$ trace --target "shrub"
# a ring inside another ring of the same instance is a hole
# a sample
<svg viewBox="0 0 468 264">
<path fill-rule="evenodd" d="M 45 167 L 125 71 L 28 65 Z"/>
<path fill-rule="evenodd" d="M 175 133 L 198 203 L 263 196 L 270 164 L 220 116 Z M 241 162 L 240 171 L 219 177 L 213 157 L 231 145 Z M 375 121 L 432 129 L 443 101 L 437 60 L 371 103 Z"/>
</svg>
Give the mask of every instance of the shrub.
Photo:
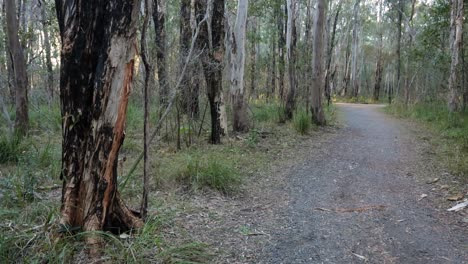
<svg viewBox="0 0 468 264">
<path fill-rule="evenodd" d="M 304 135 L 308 133 L 311 127 L 311 118 L 306 111 L 297 111 L 294 116 L 293 121 L 293 125 L 295 129 L 299 134 Z"/>
<path fill-rule="evenodd" d="M 236 169 L 230 164 L 224 160 L 220 159 L 219 156 L 208 157 L 204 159 L 189 157 L 186 167 L 179 175 L 178 180 L 183 182 L 196 189 L 200 189 L 206 187 L 219 191 L 224 194 L 230 194 L 238 190 L 241 183 L 241 179 Z"/>
<path fill-rule="evenodd" d="M 20 156 L 24 149 L 24 146 L 22 146 L 20 137 L 16 137 L 8 138 L 7 136 L 3 136 L 1 137 L 0 138 L 0 164 L 11 162 L 17 162 Z"/>
</svg>

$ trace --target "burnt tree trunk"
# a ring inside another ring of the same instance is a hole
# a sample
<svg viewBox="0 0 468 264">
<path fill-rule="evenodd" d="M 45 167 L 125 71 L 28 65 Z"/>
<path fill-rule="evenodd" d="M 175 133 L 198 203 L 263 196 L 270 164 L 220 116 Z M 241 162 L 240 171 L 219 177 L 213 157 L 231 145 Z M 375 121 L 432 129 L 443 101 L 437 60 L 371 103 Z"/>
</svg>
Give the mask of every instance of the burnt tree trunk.
<svg viewBox="0 0 468 264">
<path fill-rule="evenodd" d="M 132 82 L 134 67 L 136 28 L 141 1 L 75 1 L 55 0 L 62 44 L 61 52 L 60 87 L 60 95 L 62 118 L 62 164 L 61 177 L 63 181 L 61 215 L 61 224 L 67 227 L 80 227 L 86 231 L 102 230 L 121 231 L 141 227 L 143 223 L 124 203 L 117 189 L 117 168 L 119 151 L 123 141 L 127 108 Z M 101 241 L 95 237 L 89 237 L 87 243 L 99 245 Z"/>
<path fill-rule="evenodd" d="M 165 25 L 166 5 L 165 0 L 153 0 L 153 11 L 152 13 L 155 30 L 155 35 L 156 53 L 157 63 L 156 63 L 158 75 L 159 89 L 159 101 L 161 106 L 166 107 L 168 103 L 169 91 L 168 79 L 167 75 L 166 50 L 166 32 Z M 187 44 L 190 45 L 190 42 Z"/>
<path fill-rule="evenodd" d="M 382 60 L 383 37 L 382 18 L 382 1 L 384 0 L 380 0 L 379 3 L 379 16 L 380 22 L 378 26 L 379 28 L 379 43 L 378 56 L 376 64 L 375 77 L 375 84 L 374 88 L 373 97 L 374 101 L 379 101 L 380 97 L 381 84 L 382 80 L 383 69 Z"/>
<path fill-rule="evenodd" d="M 211 144 L 221 144 L 221 135 L 226 134 L 225 125 L 222 124 L 224 103 L 222 89 L 225 49 L 225 37 L 224 16 L 225 4 L 224 0 L 206 1 L 200 1 L 196 3 L 196 14 L 207 14 L 207 20 L 205 24 L 201 29 L 199 38 L 197 42 L 200 50 L 206 49 L 202 56 L 202 64 L 207 86 L 207 95 L 210 106 L 211 120 L 211 135 L 209 140 Z M 201 21 L 203 17 L 198 17 L 197 20 Z"/>
<path fill-rule="evenodd" d="M 15 130 L 18 135 L 22 135 L 26 133 L 28 129 L 29 116 L 28 113 L 28 80 L 26 62 L 24 55 L 23 48 L 20 43 L 19 39 L 18 30 L 19 29 L 15 6 L 15 0 L 5 0 L 6 21 L 8 42 L 8 46 L 12 63 L 14 85 L 15 87 L 15 105 L 16 109 Z"/>
</svg>

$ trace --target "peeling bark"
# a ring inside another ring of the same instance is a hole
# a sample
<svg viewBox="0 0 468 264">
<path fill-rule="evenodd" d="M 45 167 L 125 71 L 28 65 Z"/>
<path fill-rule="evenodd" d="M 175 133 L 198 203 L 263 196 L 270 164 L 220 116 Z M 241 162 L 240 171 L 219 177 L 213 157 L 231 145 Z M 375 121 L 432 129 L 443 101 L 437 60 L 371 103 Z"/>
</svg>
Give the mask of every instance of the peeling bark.
<svg viewBox="0 0 468 264">
<path fill-rule="evenodd" d="M 117 166 L 119 150 L 123 142 L 127 108 L 133 76 L 135 51 L 136 25 L 140 5 L 139 1 L 70 1 L 56 0 L 57 12 L 62 43 L 61 56 L 60 99 L 61 103 L 63 140 L 62 147 L 62 166 L 61 177 L 63 181 L 61 215 L 61 224 L 67 227 L 81 227 L 84 231 L 105 230 L 120 232 L 130 229 L 141 227 L 143 223 L 123 202 L 117 190 Z M 91 245 L 99 243 L 99 239 L 91 237 L 87 240 Z"/>
<path fill-rule="evenodd" d="M 246 104 L 244 96 L 244 80 L 245 58 L 246 29 L 248 8 L 248 0 L 239 0 L 238 4 L 236 22 L 233 30 L 230 35 L 231 51 L 231 81 L 230 79 L 231 87 L 230 92 L 231 92 L 233 107 L 233 130 L 236 132 L 244 132 L 248 131 L 249 127 Z"/>
</svg>

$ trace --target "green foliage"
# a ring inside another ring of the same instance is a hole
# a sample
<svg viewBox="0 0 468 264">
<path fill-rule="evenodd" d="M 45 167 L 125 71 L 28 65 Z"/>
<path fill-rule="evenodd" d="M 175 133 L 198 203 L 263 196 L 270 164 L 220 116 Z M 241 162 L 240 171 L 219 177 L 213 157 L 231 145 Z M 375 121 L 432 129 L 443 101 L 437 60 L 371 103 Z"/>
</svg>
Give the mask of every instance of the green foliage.
<svg viewBox="0 0 468 264">
<path fill-rule="evenodd" d="M 219 191 L 224 194 L 231 194 L 238 190 L 241 183 L 241 179 L 239 174 L 233 165 L 217 156 L 213 155 L 206 157 L 198 157 L 188 156 L 185 168 L 179 175 L 178 180 L 196 189 L 207 187 Z"/>
<path fill-rule="evenodd" d="M 25 146 L 20 143 L 22 143 L 20 138 L 16 136 L 14 136 L 10 138 L 5 135 L 1 135 L 3 136 L 0 136 L 0 164 L 2 164 L 10 162 L 17 162 L 21 154 L 24 150 Z"/>
<path fill-rule="evenodd" d="M 445 102 L 433 102 L 429 103 L 420 103 L 407 107 L 400 103 L 392 104 L 385 109 L 389 113 L 400 117 L 409 118 L 421 121 L 440 136 L 434 139 L 433 145 L 439 145 L 438 152 L 440 160 L 444 161 L 449 168 L 454 172 L 467 178 L 468 172 L 468 136 L 466 132 L 468 129 L 468 113 L 449 113 Z"/>
<path fill-rule="evenodd" d="M 312 125 L 311 118 L 309 114 L 305 111 L 301 110 L 295 112 L 293 119 L 293 126 L 298 133 L 302 135 L 304 135 L 308 133 Z"/>
<path fill-rule="evenodd" d="M 251 129 L 249 132 L 249 135 L 247 139 L 247 145 L 250 147 L 255 147 L 259 141 L 259 131 L 255 129 Z"/>
</svg>

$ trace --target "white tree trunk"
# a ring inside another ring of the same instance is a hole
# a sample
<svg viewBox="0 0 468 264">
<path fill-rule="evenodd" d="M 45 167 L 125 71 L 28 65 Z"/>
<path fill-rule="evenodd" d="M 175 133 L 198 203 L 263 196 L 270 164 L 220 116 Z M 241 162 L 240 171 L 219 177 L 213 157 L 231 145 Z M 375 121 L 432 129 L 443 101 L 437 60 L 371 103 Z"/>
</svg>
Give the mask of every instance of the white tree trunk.
<svg viewBox="0 0 468 264">
<path fill-rule="evenodd" d="M 462 62 L 461 58 L 462 54 L 461 50 L 463 43 L 462 39 L 463 37 L 463 25 L 464 7 L 463 0 L 451 0 L 451 32 L 450 36 L 451 52 L 451 63 L 449 81 L 449 91 L 448 108 L 450 112 L 460 111 L 460 103 L 459 94 L 462 89 L 462 78 L 461 80 L 462 72 Z"/>
<path fill-rule="evenodd" d="M 248 9 L 248 0 L 239 0 L 238 4 L 236 21 L 233 29 L 230 35 L 230 50 L 231 54 L 230 59 L 230 67 L 231 73 L 230 80 L 231 88 L 230 90 L 232 98 L 233 108 L 233 127 L 234 131 L 241 132 L 248 130 L 248 123 L 244 97 L 244 80 L 245 58 L 246 29 Z"/>
</svg>

